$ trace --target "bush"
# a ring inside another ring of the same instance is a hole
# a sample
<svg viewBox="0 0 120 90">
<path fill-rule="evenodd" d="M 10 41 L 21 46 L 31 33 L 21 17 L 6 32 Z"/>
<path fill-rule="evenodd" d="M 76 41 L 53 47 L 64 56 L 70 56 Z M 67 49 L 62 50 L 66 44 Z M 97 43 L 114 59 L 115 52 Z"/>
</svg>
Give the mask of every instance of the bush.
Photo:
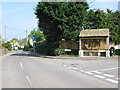
<svg viewBox="0 0 120 90">
<path fill-rule="evenodd" d="M 120 49 L 115 49 L 115 55 L 120 55 Z"/>
<path fill-rule="evenodd" d="M 36 52 L 43 54 L 49 55 L 53 55 L 52 56 L 56 54 L 54 52 L 56 48 L 58 48 L 57 45 L 56 41 L 54 44 L 54 42 L 42 41 L 44 42 L 40 42 L 36 43 Z"/>
<path fill-rule="evenodd" d="M 3 43 L 2 46 L 6 48 L 10 51 L 12 50 L 12 44 L 11 46 L 10 42 L 6 42 L 8 43 Z"/>
<path fill-rule="evenodd" d="M 76 49 L 72 49 L 70 53 L 72 55 L 78 55 L 78 50 Z"/>
<path fill-rule="evenodd" d="M 54 50 L 55 55 L 58 55 L 56 56 L 61 55 L 62 55 L 66 54 L 65 49 L 62 49 L 58 48 Z"/>
<path fill-rule="evenodd" d="M 44 48 L 46 48 L 44 40 L 43 42 L 37 42 L 36 45 L 35 49 L 37 53 L 46 54 L 46 49 Z"/>
<path fill-rule="evenodd" d="M 24 50 L 25 51 L 29 51 L 29 47 L 31 46 L 27 45 L 24 45 L 23 51 Z"/>
</svg>

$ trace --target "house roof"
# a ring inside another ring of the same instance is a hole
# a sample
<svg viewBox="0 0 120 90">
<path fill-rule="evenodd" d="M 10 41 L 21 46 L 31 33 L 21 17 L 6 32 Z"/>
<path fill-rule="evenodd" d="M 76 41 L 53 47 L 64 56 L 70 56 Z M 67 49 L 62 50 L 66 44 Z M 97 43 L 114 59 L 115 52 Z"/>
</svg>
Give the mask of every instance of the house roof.
<svg viewBox="0 0 120 90">
<path fill-rule="evenodd" d="M 82 30 L 80 33 L 79 37 L 91 37 L 98 36 L 96 37 L 101 36 L 109 36 L 109 29 L 107 28 L 105 29 L 90 29 Z"/>
</svg>

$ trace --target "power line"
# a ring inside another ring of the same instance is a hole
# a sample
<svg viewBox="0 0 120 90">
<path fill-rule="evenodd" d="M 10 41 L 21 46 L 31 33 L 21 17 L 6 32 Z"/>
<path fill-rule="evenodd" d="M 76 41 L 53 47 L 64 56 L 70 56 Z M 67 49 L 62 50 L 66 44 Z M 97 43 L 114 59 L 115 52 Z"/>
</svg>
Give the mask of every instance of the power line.
<svg viewBox="0 0 120 90">
<path fill-rule="evenodd" d="M 93 3 L 95 0 L 91 1 L 90 0 L 89 4 Z"/>
<path fill-rule="evenodd" d="M 17 29 L 12 27 L 6 26 L 6 28 L 12 30 L 17 31 L 21 31 L 23 29 Z M 24 31 L 25 31 L 25 30 L 24 29 Z"/>
<path fill-rule="evenodd" d="M 3 20 L 0 20 L 1 24 L 7 28 L 7 29 L 19 31 L 23 29 L 19 29 L 8 26 L 1 21 Z M 25 29 L 24 31 L 26 31 Z"/>
<path fill-rule="evenodd" d="M 10 30 L 11 31 L 12 30 L 12 31 L 17 31 L 19 34 L 16 35 L 16 34 L 12 36 L 15 36 L 15 37 L 17 36 L 20 35 L 21 32 L 19 32 L 24 30 L 25 32 L 22 33 L 25 33 L 26 32 L 26 38 L 27 38 L 28 31 L 23 29 L 14 28 L 9 26 L 8 25 L 4 24 L 4 22 L 1 19 L 0 22 L 4 26 L 4 34 L 5 36 L 4 36 L 7 41 L 7 37 L 9 37 L 9 35 L 12 35 L 7 33 L 7 31 L 6 30 Z M 38 26 L 35 26 L 33 29 L 38 29 Z M 8 36 L 7 36 L 8 35 Z"/>
</svg>

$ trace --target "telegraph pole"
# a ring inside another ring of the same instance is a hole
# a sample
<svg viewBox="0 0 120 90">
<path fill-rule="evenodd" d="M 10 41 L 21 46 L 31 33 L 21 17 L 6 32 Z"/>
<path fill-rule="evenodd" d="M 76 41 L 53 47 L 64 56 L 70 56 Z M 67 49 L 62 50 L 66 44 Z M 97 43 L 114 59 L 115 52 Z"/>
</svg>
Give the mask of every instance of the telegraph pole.
<svg viewBox="0 0 120 90">
<path fill-rule="evenodd" d="M 5 28 L 5 42 L 7 42 L 6 31 L 6 25 Z"/>
<path fill-rule="evenodd" d="M 28 38 L 27 33 L 27 29 L 26 31 L 26 43 L 27 45 Z"/>
</svg>

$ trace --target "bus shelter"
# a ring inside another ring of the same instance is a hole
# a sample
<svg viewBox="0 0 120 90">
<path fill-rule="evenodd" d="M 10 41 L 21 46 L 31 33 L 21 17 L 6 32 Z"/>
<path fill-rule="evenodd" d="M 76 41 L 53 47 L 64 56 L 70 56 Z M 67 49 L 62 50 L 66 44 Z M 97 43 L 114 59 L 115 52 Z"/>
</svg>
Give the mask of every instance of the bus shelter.
<svg viewBox="0 0 120 90">
<path fill-rule="evenodd" d="M 109 44 L 109 29 L 85 29 L 87 30 L 83 30 L 80 32 L 79 39 L 79 55 L 82 56 L 100 56 L 98 57 L 103 56 L 110 57 Z"/>
</svg>

